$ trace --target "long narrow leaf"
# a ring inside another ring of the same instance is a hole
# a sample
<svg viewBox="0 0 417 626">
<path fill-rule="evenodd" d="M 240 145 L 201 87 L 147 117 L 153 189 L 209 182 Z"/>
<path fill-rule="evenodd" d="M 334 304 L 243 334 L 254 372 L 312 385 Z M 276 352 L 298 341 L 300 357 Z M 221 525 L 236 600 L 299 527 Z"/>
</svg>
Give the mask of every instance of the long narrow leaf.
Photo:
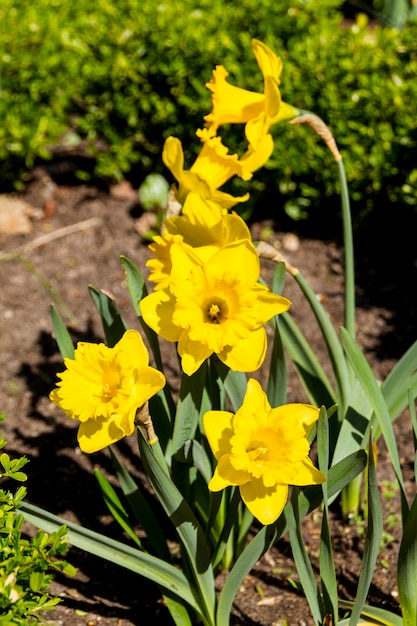
<svg viewBox="0 0 417 626">
<path fill-rule="evenodd" d="M 50 308 L 51 317 L 55 336 L 57 343 L 59 349 L 63 358 L 67 358 L 74 359 L 74 347 L 73 342 L 69 333 L 62 319 L 54 305 L 51 305 Z"/>
<path fill-rule="evenodd" d="M 414 626 L 417 622 L 417 531 L 417 495 L 413 502 L 406 521 L 402 539 L 398 556 L 397 577 L 399 596 L 403 617 L 404 626 Z"/>
<path fill-rule="evenodd" d="M 369 438 L 368 455 L 368 520 L 367 529 L 359 579 L 353 607 L 349 622 L 349 626 L 354 626 L 357 624 L 364 606 L 371 582 L 381 542 L 383 527 L 383 517 L 375 468 L 372 437 Z"/>
<path fill-rule="evenodd" d="M 312 403 L 317 406 L 330 406 L 336 404 L 336 397 L 331 385 L 321 365 L 306 339 L 289 313 L 283 313 L 280 317 L 280 330 L 282 339 L 285 347 L 295 366 Z"/>
<path fill-rule="evenodd" d="M 180 570 L 160 559 L 102 535 L 98 533 L 63 519 L 26 502 L 23 502 L 20 510 L 23 514 L 26 521 L 48 533 L 54 532 L 64 524 L 68 529 L 68 536 L 70 544 L 98 557 L 102 558 L 143 576 L 170 591 L 178 598 L 183 600 L 198 612 L 199 608 L 191 591 L 189 582 Z"/>
<path fill-rule="evenodd" d="M 412 385 L 411 380 L 412 378 L 417 385 L 417 341 L 415 341 L 394 366 L 382 384 L 381 388 L 389 411 L 392 416 L 397 415 L 405 408 L 404 401 L 406 402 L 407 390 Z"/>
<path fill-rule="evenodd" d="M 126 324 L 119 313 L 116 302 L 112 298 L 102 291 L 97 289 L 90 285 L 89 286 L 89 291 L 92 299 L 100 315 L 106 340 L 108 346 L 112 347 L 120 340 L 127 328 Z"/>
<path fill-rule="evenodd" d="M 290 504 L 288 503 L 280 517 L 275 524 L 263 527 L 247 546 L 237 560 L 229 575 L 219 596 L 216 626 L 228 626 L 231 608 L 235 597 L 244 578 L 254 566 L 261 557 L 288 529 L 287 523 Z M 329 499 L 335 496 L 349 482 L 363 471 L 366 465 L 366 452 L 361 450 L 346 458 L 329 470 L 327 485 Z M 299 495 L 299 513 L 301 518 L 319 506 L 322 500 L 322 489 L 320 485 L 305 488 Z"/>
<path fill-rule="evenodd" d="M 122 463 L 114 447 L 110 446 L 111 459 L 123 492 L 136 519 L 144 531 L 150 543 L 160 558 L 170 562 L 170 554 L 166 542 L 166 538 L 162 530 L 160 523 L 157 518 L 150 505 L 141 492 L 139 487 Z"/>
<path fill-rule="evenodd" d="M 164 509 L 174 526 L 186 553 L 189 566 L 193 574 L 201 617 L 208 626 L 214 626 L 215 591 L 214 580 L 207 544 L 203 533 L 191 509 L 165 470 L 161 466 L 153 453 L 152 446 L 147 443 L 139 432 L 138 438 L 141 456 L 146 472 L 154 490 Z"/>
<path fill-rule="evenodd" d="M 201 412 L 207 369 L 206 363 L 203 363 L 201 367 L 191 376 L 183 375 L 179 395 L 172 439 L 172 454 L 175 454 L 184 444 L 188 440 L 192 440 L 199 424 L 199 419 Z"/>
<path fill-rule="evenodd" d="M 140 309 L 140 301 L 148 294 L 144 278 L 138 267 L 129 259 L 121 255 L 120 260 L 121 264 L 125 272 L 127 285 L 131 300 L 136 314 L 142 326 L 155 361 L 156 367 L 162 371 L 162 362 L 158 338 L 155 332 L 146 325 L 142 317 Z"/>
<path fill-rule="evenodd" d="M 320 552 L 319 556 L 320 574 L 324 610 L 325 614 L 330 614 L 334 622 L 337 615 L 337 584 L 329 522 L 328 493 L 327 479 L 322 485 L 323 497 L 323 515 L 320 542 Z M 323 406 L 320 411 L 317 432 L 317 445 L 319 468 L 327 477 L 328 471 L 330 454 L 329 449 L 329 433 L 327 413 Z"/>
<path fill-rule="evenodd" d="M 364 618 L 368 617 L 372 619 L 372 625 L 375 621 L 375 626 L 378 624 L 385 626 L 405 626 L 401 617 L 387 610 L 376 607 L 365 605 L 360 616 Z M 340 607 L 350 609 L 353 607 L 353 602 L 341 600 L 339 602 Z M 344 619 L 338 622 L 338 626 L 349 626 L 349 617 L 348 619 Z"/>
<path fill-rule="evenodd" d="M 105 502 L 110 512 L 115 520 L 134 542 L 141 548 L 141 544 L 140 540 L 134 532 L 131 526 L 127 512 L 123 506 L 116 492 L 112 486 L 102 473 L 96 468 L 95 473 L 101 491 Z"/>
<path fill-rule="evenodd" d="M 347 406 L 350 390 L 351 380 L 348 365 L 335 329 L 323 306 L 322 306 L 315 293 L 299 271 L 294 277 L 307 300 L 319 326 L 326 344 L 334 375 L 337 389 L 338 404 L 342 406 L 342 415 L 343 413 L 343 407 Z"/>
<path fill-rule="evenodd" d="M 405 520 L 408 512 L 407 498 L 397 449 L 395 436 L 393 431 L 391 419 L 384 398 L 370 367 L 356 342 L 345 329 L 341 328 L 341 338 L 345 349 L 356 375 L 366 394 L 372 406 L 379 425 L 384 437 L 396 477 L 400 487 L 403 520 Z"/>
<path fill-rule="evenodd" d="M 324 613 L 324 608 L 319 590 L 311 563 L 302 536 L 301 519 L 299 514 L 298 499 L 298 493 L 299 489 L 293 487 L 291 502 L 291 506 L 289 509 L 288 522 L 290 543 L 294 560 L 303 590 L 309 605 L 312 616 L 316 624 L 321 624 Z"/>
</svg>

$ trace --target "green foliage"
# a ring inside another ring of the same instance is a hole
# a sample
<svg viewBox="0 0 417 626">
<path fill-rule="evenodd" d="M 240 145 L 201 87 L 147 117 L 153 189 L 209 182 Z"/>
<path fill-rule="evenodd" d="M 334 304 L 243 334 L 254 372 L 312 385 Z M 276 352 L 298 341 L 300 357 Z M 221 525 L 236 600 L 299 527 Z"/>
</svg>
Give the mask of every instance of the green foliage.
<svg viewBox="0 0 417 626">
<path fill-rule="evenodd" d="M 0 9 L 0 136 L 1 184 L 19 184 L 19 176 L 58 142 L 96 158 L 95 175 L 119 180 L 129 175 L 141 182 L 149 172 L 167 174 L 160 157 L 164 139 L 171 134 L 180 137 L 186 149 L 187 167 L 201 147 L 194 133 L 211 107 L 209 92 L 204 86 L 216 64 L 222 64 L 229 70 L 231 83 L 258 91 L 263 89 L 261 76 L 251 51 L 250 38 L 255 37 L 270 45 L 283 59 L 282 98 L 298 107 L 313 111 L 329 124 L 343 153 L 356 221 L 380 202 L 405 202 L 414 209 L 417 203 L 417 170 L 414 163 L 417 90 L 417 21 L 410 20 L 403 31 L 378 27 L 370 29 L 363 18 L 352 27 L 341 26 L 340 0 L 321 2 L 286 0 L 282 2 L 246 0 L 230 5 L 219 0 L 185 0 L 180 4 L 123 0 L 119 2 L 40 0 L 35 4 L 16 0 L 4 0 Z M 329 155 L 322 141 L 307 128 L 282 124 L 274 129 L 275 136 L 285 141 L 285 152 L 277 145 L 272 159 L 251 188 L 254 204 L 261 195 L 268 210 L 284 207 L 292 217 L 308 216 L 315 206 L 338 191 Z M 231 129 L 227 142 L 237 148 L 242 129 Z M 240 181 L 235 187 L 248 187 Z"/>
<path fill-rule="evenodd" d="M 19 487 L 14 493 L 0 489 L 0 626 L 24 626 L 42 619 L 38 612 L 53 609 L 60 599 L 49 595 L 47 591 L 53 578 L 53 570 L 73 574 L 73 568 L 61 558 L 67 552 L 66 529 L 63 525 L 50 535 L 38 530 L 33 538 L 27 539 L 22 536 L 21 529 L 24 519 L 18 511 L 26 494 L 25 487 Z M 8 477 L 18 481 L 26 481 L 26 475 L 19 470 L 28 462 L 26 458 L 11 460 L 8 454 L 2 453 L 0 459 L 3 469 L 0 473 L 0 478 Z M 6 443 L 0 436 L 0 448 L 5 447 Z M 0 415 L 0 421 L 4 421 L 4 415 Z"/>
</svg>

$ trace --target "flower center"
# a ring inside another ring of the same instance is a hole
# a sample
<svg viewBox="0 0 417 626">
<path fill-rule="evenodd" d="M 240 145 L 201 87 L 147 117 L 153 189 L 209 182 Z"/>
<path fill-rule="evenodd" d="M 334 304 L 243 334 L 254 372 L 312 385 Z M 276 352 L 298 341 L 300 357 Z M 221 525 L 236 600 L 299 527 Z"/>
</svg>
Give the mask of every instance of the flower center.
<svg viewBox="0 0 417 626">
<path fill-rule="evenodd" d="M 211 299 L 205 303 L 203 307 L 204 317 L 204 321 L 213 324 L 220 324 L 226 321 L 228 313 L 228 307 L 225 301 Z"/>
<path fill-rule="evenodd" d="M 266 455 L 268 452 L 268 448 L 260 444 L 256 443 L 257 444 L 250 444 L 249 448 L 246 451 L 250 460 L 253 461 L 257 460 L 260 457 Z"/>
<path fill-rule="evenodd" d="M 108 384 L 104 383 L 102 389 L 102 401 L 104 402 L 108 402 L 114 398 L 117 393 L 118 390 L 116 386 L 112 386 Z"/>
</svg>

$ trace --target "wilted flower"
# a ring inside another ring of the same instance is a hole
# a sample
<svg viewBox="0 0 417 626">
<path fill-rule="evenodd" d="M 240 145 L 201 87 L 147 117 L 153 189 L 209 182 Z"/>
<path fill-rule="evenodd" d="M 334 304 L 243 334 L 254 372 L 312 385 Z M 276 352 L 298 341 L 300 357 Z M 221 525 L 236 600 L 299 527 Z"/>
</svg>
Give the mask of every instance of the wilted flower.
<svg viewBox="0 0 417 626">
<path fill-rule="evenodd" d="M 320 484 L 326 480 L 324 474 L 316 469 L 308 456 L 310 447 L 308 436 L 319 415 L 319 410 L 311 405 L 303 404 L 290 404 L 271 408 L 266 395 L 257 381 L 249 378 L 243 403 L 236 414 L 225 411 L 207 411 L 203 418 L 204 429 L 210 446 L 218 464 L 209 485 L 210 491 L 219 491 L 229 486 L 238 486 L 243 500 L 250 511 L 262 524 L 267 525 L 277 521 L 286 503 L 289 485 L 301 485 Z"/>
<path fill-rule="evenodd" d="M 171 247 L 171 267 L 169 289 L 155 291 L 140 301 L 141 313 L 146 323 L 158 334 L 169 341 L 178 342 L 178 351 L 182 359 L 182 370 L 189 375 L 193 374 L 213 352 L 231 369 L 250 372 L 258 369 L 264 360 L 266 352 L 266 333 L 264 325 L 270 318 L 288 309 L 291 303 L 284 297 L 271 293 L 268 288 L 258 283 L 260 269 L 258 256 L 251 242 L 246 239 L 231 243 L 220 249 L 205 262 L 200 259 L 188 245 L 173 243 Z"/>
<path fill-rule="evenodd" d="M 206 261 L 221 248 L 234 241 L 245 239 L 251 240 L 250 232 L 244 220 L 236 214 L 230 214 L 217 204 L 206 200 L 194 192 L 190 192 L 185 201 L 181 215 L 168 218 L 164 221 L 162 236 L 155 236 L 149 247 L 156 257 L 147 261 L 146 265 L 152 270 L 148 280 L 156 283 L 155 289 L 168 289 L 172 264 L 171 262 L 170 249 L 172 244 L 183 242 L 192 247 L 195 253 L 201 260 Z"/>
<path fill-rule="evenodd" d="M 92 453 L 104 448 L 133 433 L 135 424 L 136 411 L 143 405 L 165 385 L 165 377 L 161 372 L 149 366 L 149 354 L 139 333 L 134 330 L 128 330 L 113 348 L 100 344 L 80 342 L 75 350 L 74 359 L 65 358 L 64 362 L 67 369 L 58 375 L 61 380 L 50 394 L 50 399 L 71 418 L 81 422 L 78 432 L 78 443 L 83 452 Z"/>
</svg>

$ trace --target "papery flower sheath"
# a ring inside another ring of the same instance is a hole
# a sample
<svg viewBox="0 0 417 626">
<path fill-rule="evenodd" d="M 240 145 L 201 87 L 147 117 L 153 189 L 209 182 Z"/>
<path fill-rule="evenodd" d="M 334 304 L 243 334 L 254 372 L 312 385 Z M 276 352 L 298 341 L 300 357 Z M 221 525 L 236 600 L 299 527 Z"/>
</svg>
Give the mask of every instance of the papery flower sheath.
<svg viewBox="0 0 417 626">
<path fill-rule="evenodd" d="M 172 266 L 170 252 L 171 244 L 183 242 L 192 247 L 195 253 L 201 260 L 206 261 L 221 248 L 234 241 L 245 239 L 251 240 L 251 236 L 248 226 L 240 216 L 234 213 L 230 214 L 218 204 L 206 200 L 194 192 L 190 192 L 185 201 L 181 215 L 168 218 L 164 221 L 162 235 L 155 236 L 149 247 L 156 257 L 147 261 L 146 266 L 151 270 L 149 280 L 156 283 L 155 289 L 166 289 L 169 285 L 169 280 Z"/>
<path fill-rule="evenodd" d="M 203 417 L 203 423 L 208 442 L 217 461 L 217 466 L 208 487 L 212 491 L 217 492 L 229 486 L 238 486 L 243 500 L 253 515 L 264 525 L 272 524 L 278 519 L 287 501 L 289 485 L 301 486 L 324 483 L 325 475 L 316 468 L 309 457 L 310 446 L 308 436 L 319 415 L 319 409 L 307 404 L 288 404 L 271 409 L 266 395 L 258 382 L 254 379 L 249 379 L 243 403 L 239 410 L 235 414 L 225 411 L 207 411 Z"/>
<path fill-rule="evenodd" d="M 204 117 L 210 134 L 215 135 L 220 125 L 234 123 L 251 124 L 256 120 L 255 129 L 246 129 L 246 136 L 255 149 L 260 140 L 267 134 L 271 125 L 296 117 L 299 111 L 291 105 L 282 102 L 279 87 L 281 74 L 283 65 L 281 59 L 265 44 L 256 39 L 252 39 L 252 49 L 264 78 L 264 93 L 258 93 L 229 84 L 227 80 L 228 73 L 224 67 L 220 65 L 214 69 L 212 80 L 205 85 L 212 93 L 212 112 Z"/>
<path fill-rule="evenodd" d="M 113 348 L 100 344 L 79 342 L 74 354 L 74 359 L 64 358 L 66 370 L 58 375 L 61 380 L 50 394 L 50 399 L 72 419 L 81 421 L 77 435 L 80 448 L 83 452 L 90 453 L 98 451 L 134 432 L 136 410 L 141 407 L 166 384 L 164 374 L 149 366 L 149 355 L 140 334 L 134 330 L 128 330 Z"/>
<path fill-rule="evenodd" d="M 231 369 L 248 372 L 258 369 L 264 360 L 266 352 L 266 333 L 264 325 L 269 319 L 289 308 L 290 300 L 272 293 L 268 288 L 258 283 L 260 269 L 258 256 L 252 243 L 246 239 L 233 242 L 221 248 L 204 263 L 190 247 L 183 244 L 173 243 L 171 247 L 171 268 L 169 288 L 153 292 L 141 300 L 140 306 L 144 321 L 159 335 L 169 341 L 178 342 L 178 351 L 182 359 L 182 370 L 189 375 L 193 374 L 213 352 Z"/>
</svg>

